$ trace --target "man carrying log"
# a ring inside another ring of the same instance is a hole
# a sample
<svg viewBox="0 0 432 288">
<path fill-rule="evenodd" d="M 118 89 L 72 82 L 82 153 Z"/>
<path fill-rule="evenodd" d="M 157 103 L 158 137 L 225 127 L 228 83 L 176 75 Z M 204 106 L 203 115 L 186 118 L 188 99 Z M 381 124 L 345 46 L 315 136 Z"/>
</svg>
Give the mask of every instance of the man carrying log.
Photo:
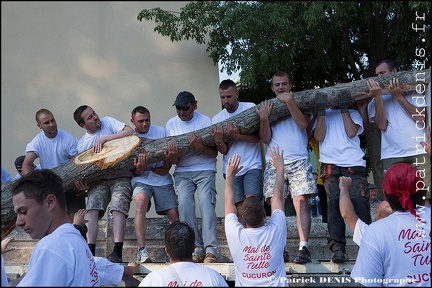
<svg viewBox="0 0 432 288">
<path fill-rule="evenodd" d="M 328 109 L 322 108 L 317 111 L 318 115 L 314 123 L 312 130 L 315 138 L 319 143 L 321 170 L 321 175 L 328 198 L 328 221 L 327 225 L 329 234 L 327 246 L 332 253 L 332 262 L 337 263 L 343 263 L 348 260 L 348 256 L 346 252 L 346 226 L 339 208 L 340 195 L 339 180 L 341 176 L 349 177 L 353 180 L 349 191 L 352 203 L 359 218 L 368 225 L 371 221 L 366 163 L 364 159 L 364 153 L 360 146 L 360 140 L 359 135 L 363 133 L 363 119 L 359 112 L 354 109 L 349 109 L 352 104 L 349 91 L 342 91 L 338 98 L 338 103 L 330 106 Z M 316 98 L 317 103 L 325 104 L 327 97 L 324 93 L 318 92 Z"/>
<path fill-rule="evenodd" d="M 112 175 L 106 175 L 104 179 L 92 183 L 87 193 L 88 198 L 87 203 L 87 213 L 86 217 L 88 230 L 87 239 L 89 247 L 95 257 L 96 244 L 98 229 L 98 220 L 102 218 L 110 202 L 111 202 L 110 208 L 113 218 L 114 248 L 113 252 L 107 257 L 111 262 L 118 263 L 122 262 L 122 255 L 123 243 L 126 231 L 126 219 L 129 212 L 132 195 L 131 182 L 132 172 L 128 171 L 121 171 Z M 82 105 L 75 110 L 74 114 L 74 118 L 78 125 L 87 131 L 78 142 L 78 152 L 80 153 L 92 147 L 94 153 L 100 153 L 105 142 L 111 140 L 121 138 L 135 133 L 131 127 L 109 116 L 100 119 L 98 115 L 92 108 L 86 105 Z"/>
<path fill-rule="evenodd" d="M 287 73 L 282 71 L 274 72 L 271 82 L 271 89 L 279 100 L 285 103 L 290 112 L 291 116 L 275 123 L 270 123 L 269 118 L 272 107 L 272 105 L 269 101 L 265 100 L 260 108 L 256 110 L 260 120 L 260 125 L 259 132 L 261 140 L 269 147 L 278 147 L 284 151 L 285 177 L 284 197 L 288 196 L 288 190 L 293 202 L 297 217 L 297 226 L 300 240 L 298 253 L 292 262 L 300 264 L 311 262 L 311 257 L 308 248 L 308 242 L 311 226 L 311 217 L 309 209 L 309 197 L 316 195 L 317 190 L 314 178 L 312 172 L 312 166 L 308 159 L 308 138 L 306 130 L 311 119 L 312 115 L 301 111 L 294 100 L 291 90 L 292 84 Z M 276 169 L 271 162 L 271 156 L 267 148 L 266 157 L 266 165 L 264 173 L 264 196 L 267 202 L 273 196 L 273 192 L 276 179 Z"/>
<path fill-rule="evenodd" d="M 216 164 L 218 152 L 215 147 L 205 145 L 201 137 L 194 131 L 211 126 L 211 119 L 207 116 L 196 111 L 197 107 L 197 101 L 192 93 L 187 91 L 183 91 L 178 94 L 174 103 L 177 115 L 168 120 L 166 124 L 167 135 L 173 136 L 188 133 L 190 133 L 187 140 L 194 149 L 189 155 L 180 156 L 176 164 L 173 176 L 178 197 L 178 207 L 180 221 L 184 221 L 190 225 L 194 230 L 195 234 L 195 248 L 192 259 L 195 263 L 217 263 L 220 256 L 220 245 L 217 239 L 216 229 L 217 227 L 217 219 L 215 210 L 216 202 L 216 186 L 215 182 Z M 202 229 L 199 229 L 197 218 L 195 212 L 195 191 L 198 195 L 198 198 L 202 220 Z"/>
<path fill-rule="evenodd" d="M 237 123 L 229 121 L 226 126 L 217 125 L 212 129 L 211 133 L 215 141 L 216 148 L 223 156 L 223 175 L 225 179 L 228 161 L 234 154 L 242 154 L 241 165 L 244 168 L 235 175 L 235 205 L 237 209 L 238 218 L 241 224 L 246 225 L 242 216 L 242 204 L 245 199 L 253 195 L 258 196 L 261 200 L 263 199 L 262 184 L 262 166 L 261 143 L 258 133 L 246 134 L 241 134 Z M 212 118 L 212 123 L 218 123 L 234 116 L 249 108 L 257 106 L 252 102 L 243 102 L 238 100 L 239 96 L 239 92 L 234 81 L 227 79 L 221 82 L 219 86 L 219 94 L 221 103 L 224 108 Z M 224 132 L 232 138 L 227 142 L 223 141 Z"/>
<path fill-rule="evenodd" d="M 87 151 L 78 155 L 74 159 L 52 169 L 63 179 L 63 187 L 67 190 L 73 188 L 76 182 L 85 179 L 90 182 L 101 180 L 107 175 L 128 169 L 134 169 L 133 159 L 137 157 L 139 153 L 149 152 L 149 163 L 154 163 L 163 159 L 168 142 L 174 142 L 178 147 L 179 156 L 187 154 L 193 150 L 188 141 L 189 133 L 148 141 L 141 141 L 137 135 L 125 137 L 127 141 L 133 141 L 135 145 L 124 145 L 114 151 L 119 153 L 114 156 L 116 160 L 112 162 L 112 154 L 95 154 L 95 158 L 88 161 L 77 163 L 84 154 L 88 155 Z M 349 89 L 352 100 L 365 97 L 361 94 L 368 91 L 367 83 L 368 78 L 345 83 L 340 83 L 333 86 L 294 92 L 293 98 L 301 111 L 312 111 L 316 108 L 315 95 L 318 90 L 328 95 L 328 104 L 335 102 L 337 94 L 343 89 Z M 422 79 L 421 85 L 428 85 L 430 81 L 430 69 L 416 71 L 403 71 L 388 75 L 373 78 L 384 90 L 389 81 L 393 78 L 397 78 L 403 90 L 407 86 L 416 85 L 420 74 Z M 13 228 L 16 216 L 11 205 L 10 182 L 2 185 L 2 209 L 1 218 L 2 234 L 7 235 Z M 229 119 L 237 123 L 242 134 L 248 134 L 259 130 L 260 122 L 254 106 Z M 268 120 L 271 124 L 291 115 L 287 105 L 275 98 L 268 100 L 273 106 Z M 214 140 L 210 133 L 211 126 L 193 132 L 200 136 L 205 145 L 214 146 Z M 118 141 L 123 142 L 122 138 L 110 142 L 114 143 Z M 425 137 L 419 141 L 427 139 Z M 262 106 L 258 103 L 257 107 Z"/>
<path fill-rule="evenodd" d="M 37 127 L 42 131 L 35 136 L 26 146 L 24 158 L 21 165 L 21 177 L 36 169 L 35 161 L 38 157 L 40 163 L 39 167 L 43 169 L 51 169 L 65 163 L 78 154 L 77 145 L 77 139 L 68 132 L 58 128 L 56 120 L 52 112 L 48 109 L 42 108 L 37 111 L 35 116 Z M 78 181 L 74 188 L 66 190 L 66 195 L 67 209 L 69 216 L 72 222 L 74 213 L 85 207 L 85 194 L 82 187 L 83 183 Z"/>
<path fill-rule="evenodd" d="M 426 132 L 426 108 L 425 85 L 417 85 L 415 90 L 402 91 L 402 87 L 397 78 L 394 78 L 390 80 L 389 89 L 390 93 L 383 95 L 381 86 L 373 79 L 368 79 L 369 97 L 373 97 L 368 106 L 368 112 L 369 122 L 375 123 L 381 131 L 381 156 L 384 172 L 395 163 L 402 162 L 409 163 L 415 166 L 424 176 L 423 181 L 418 188 L 427 190 L 426 199 L 429 204 L 431 196 L 430 188 L 431 170 L 430 158 L 420 144 L 421 139 L 423 139 Z M 398 66 L 393 60 L 387 59 L 377 63 L 375 70 L 376 75 L 380 77 L 393 74 L 398 72 Z"/>
<path fill-rule="evenodd" d="M 177 196 L 174 189 L 172 175 L 169 173 L 172 163 L 169 158 L 174 158 L 173 162 L 177 160 L 178 154 L 177 147 L 173 147 L 172 143 L 169 143 L 165 159 L 159 162 L 147 165 L 148 154 L 140 154 L 136 161 L 136 169 L 133 170 L 134 176 L 131 181 L 133 191 L 133 195 L 136 205 L 134 224 L 138 247 L 137 258 L 137 263 L 147 263 L 152 262 L 150 255 L 146 248 L 145 243 L 147 223 L 146 215 L 150 208 L 151 204 L 151 198 L 154 197 L 154 202 L 155 210 L 158 215 L 167 215 L 170 224 L 179 220 L 178 205 Z M 142 106 L 137 106 L 132 110 L 131 117 L 131 122 L 135 127 L 134 129 L 138 136 L 149 139 L 155 139 L 167 137 L 165 128 L 160 126 L 151 124 L 150 110 Z M 144 159 L 140 161 L 140 157 L 144 157 Z M 138 165 L 141 161 L 143 165 Z"/>
</svg>

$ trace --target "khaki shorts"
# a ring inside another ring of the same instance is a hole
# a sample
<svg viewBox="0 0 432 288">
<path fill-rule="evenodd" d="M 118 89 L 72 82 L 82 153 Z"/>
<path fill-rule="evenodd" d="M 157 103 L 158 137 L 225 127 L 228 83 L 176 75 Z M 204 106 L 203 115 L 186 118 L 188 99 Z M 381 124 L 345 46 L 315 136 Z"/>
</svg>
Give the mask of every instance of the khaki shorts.
<svg viewBox="0 0 432 288">
<path fill-rule="evenodd" d="M 302 160 L 298 160 L 288 164 L 284 164 L 284 176 L 285 180 L 284 187 L 284 198 L 286 198 L 289 192 L 292 198 L 297 196 L 304 195 L 312 196 L 318 192 L 312 172 L 312 166 L 307 159 Z M 268 161 L 264 172 L 264 196 L 266 200 L 273 196 L 274 185 L 276 181 L 276 170 L 274 166 Z"/>
<path fill-rule="evenodd" d="M 138 182 L 133 188 L 133 196 L 135 197 L 138 193 L 145 193 L 151 202 L 152 197 L 154 198 L 155 210 L 158 215 L 165 215 L 168 210 L 178 207 L 177 195 L 176 194 L 173 185 L 155 186 L 150 185 Z"/>
<path fill-rule="evenodd" d="M 99 219 L 101 219 L 105 213 L 109 204 L 110 204 L 110 211 L 118 211 L 122 213 L 127 217 L 132 199 L 131 178 L 125 177 L 124 177 L 99 181 L 93 183 L 87 194 L 88 199 L 87 202 L 87 210 L 100 210 Z"/>
</svg>

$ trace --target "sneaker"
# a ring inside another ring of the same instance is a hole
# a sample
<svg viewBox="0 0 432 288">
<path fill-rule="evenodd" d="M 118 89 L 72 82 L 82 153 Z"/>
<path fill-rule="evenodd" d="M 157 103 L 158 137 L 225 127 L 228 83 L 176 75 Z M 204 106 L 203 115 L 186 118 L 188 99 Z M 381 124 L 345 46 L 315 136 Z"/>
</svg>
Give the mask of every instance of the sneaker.
<svg viewBox="0 0 432 288">
<path fill-rule="evenodd" d="M 309 262 L 311 262 L 311 258 L 309 250 L 304 246 L 303 246 L 301 251 L 300 249 L 297 255 L 293 260 L 293 262 L 299 264 L 303 264 Z"/>
<path fill-rule="evenodd" d="M 143 247 L 139 249 L 137 255 L 137 262 L 140 263 L 151 263 L 152 261 L 148 252 L 146 249 L 146 247 Z"/>
<path fill-rule="evenodd" d="M 113 251 L 107 258 L 107 260 L 111 261 L 109 262 L 118 263 L 122 263 L 122 259 L 119 257 L 117 253 Z"/>
<path fill-rule="evenodd" d="M 194 263 L 203 263 L 204 259 L 205 258 L 196 254 L 193 254 L 192 259 Z"/>
<path fill-rule="evenodd" d="M 218 259 L 217 258 L 214 254 L 210 253 L 207 253 L 203 262 L 206 263 L 218 263 Z"/>
<path fill-rule="evenodd" d="M 333 253 L 331 261 L 335 263 L 344 263 L 344 262 L 349 260 L 349 259 L 348 255 L 341 250 L 338 250 Z"/>
</svg>

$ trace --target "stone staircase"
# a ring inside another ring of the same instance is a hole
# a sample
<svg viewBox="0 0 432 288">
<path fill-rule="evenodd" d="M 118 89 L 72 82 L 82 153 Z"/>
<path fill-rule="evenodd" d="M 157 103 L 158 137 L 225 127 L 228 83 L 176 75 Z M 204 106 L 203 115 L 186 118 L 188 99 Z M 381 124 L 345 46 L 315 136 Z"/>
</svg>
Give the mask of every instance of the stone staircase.
<svg viewBox="0 0 432 288">
<path fill-rule="evenodd" d="M 164 241 L 164 233 L 168 220 L 164 217 L 147 218 L 146 246 L 154 262 L 165 262 Z M 12 236 L 16 239 L 10 244 L 17 250 L 4 254 L 5 262 L 10 265 L 24 265 L 28 263 L 31 252 L 37 241 L 32 239 L 19 228 L 15 228 L 8 236 Z M 327 240 L 327 224 L 321 222 L 321 217 L 312 218 L 312 222 L 309 243 L 309 248 L 312 258 L 318 261 L 330 261 L 331 257 L 331 252 L 326 248 Z M 101 219 L 99 223 L 99 230 L 96 247 L 96 255 L 106 257 L 112 250 L 114 245 L 113 241 L 112 220 L 110 219 Z M 123 251 L 123 262 L 135 261 L 137 249 L 133 218 L 127 218 L 126 234 Z M 289 216 L 287 219 L 288 236 L 286 245 L 290 256 L 290 261 L 296 254 L 298 249 L 299 241 L 295 216 Z M 217 236 L 221 246 L 222 262 L 230 263 L 232 260 L 226 240 L 224 229 L 224 218 L 219 217 L 218 221 Z M 348 226 L 346 230 L 347 240 L 347 244 L 346 251 L 350 259 L 355 259 L 358 251 L 358 247 L 352 240 L 352 233 Z"/>
<path fill-rule="evenodd" d="M 321 222 L 321 217 L 312 218 L 311 231 L 309 241 L 309 248 L 313 261 L 304 265 L 286 262 L 287 275 L 299 278 L 312 276 L 318 279 L 324 275 L 330 275 L 337 276 L 339 280 L 328 280 L 338 282 L 345 281 L 353 266 L 359 248 L 352 240 L 352 233 L 350 229 L 346 228 L 347 242 L 346 251 L 351 261 L 342 264 L 330 263 L 331 253 L 326 246 L 327 242 L 327 224 Z M 135 280 L 145 276 L 148 272 L 165 266 L 164 233 L 168 221 L 166 217 L 147 218 L 146 246 L 154 263 L 141 265 L 137 271 Z M 33 249 L 37 241 L 32 239 L 20 228 L 16 228 L 7 236 L 12 236 L 16 239 L 9 245 L 16 249 L 3 255 L 7 272 L 18 275 L 26 271 L 26 267 Z M 201 264 L 211 266 L 217 270 L 226 277 L 227 281 L 234 281 L 232 260 L 226 240 L 224 229 L 224 218 L 219 217 L 218 221 L 217 236 L 221 246 L 221 256 L 220 263 L 212 264 Z M 114 245 L 113 241 L 112 218 L 99 220 L 99 231 L 96 246 L 96 255 L 106 257 L 112 250 Z M 123 257 L 124 265 L 131 261 L 135 261 L 137 249 L 133 218 L 128 218 L 123 251 Z M 298 250 L 299 240 L 295 216 L 287 216 L 287 223 L 288 235 L 286 245 L 290 261 L 294 258 Z M 291 287 L 310 286 L 300 281 L 300 283 L 290 283 Z M 322 283 L 318 286 L 332 286 L 332 284 L 326 285 Z M 130 282 L 128 286 L 136 286 Z M 350 287 L 354 283 L 347 283 Z M 337 286 L 341 287 L 340 282 Z"/>
</svg>

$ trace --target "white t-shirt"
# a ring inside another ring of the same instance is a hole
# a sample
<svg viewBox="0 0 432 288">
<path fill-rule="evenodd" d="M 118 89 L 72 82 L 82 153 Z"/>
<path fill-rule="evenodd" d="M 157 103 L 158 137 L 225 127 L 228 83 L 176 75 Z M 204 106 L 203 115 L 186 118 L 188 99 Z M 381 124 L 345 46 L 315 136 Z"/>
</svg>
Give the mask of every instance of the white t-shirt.
<svg viewBox="0 0 432 288">
<path fill-rule="evenodd" d="M 419 129 L 416 125 L 415 121 L 405 111 L 399 103 L 394 98 L 390 93 L 386 95 L 382 95 L 382 99 L 384 103 L 384 109 L 387 115 L 388 123 L 386 131 L 381 131 L 381 159 L 404 157 L 422 154 L 424 154 L 423 150 L 417 148 L 421 148 L 420 141 L 422 141 L 425 133 L 425 128 Z M 368 105 L 369 122 L 373 123 L 376 112 L 374 98 Z M 419 102 L 419 97 L 405 96 L 407 101 L 416 107 L 424 107 L 424 101 Z"/>
<path fill-rule="evenodd" d="M 225 155 L 223 155 L 223 173 L 226 173 L 226 168 L 229 157 L 230 159 L 235 153 L 241 155 L 241 161 L 239 165 L 244 167 L 239 172 L 235 175 L 240 176 L 244 174 L 251 169 L 262 169 L 261 154 L 260 142 L 256 143 L 245 142 L 232 139 L 228 145 L 228 153 Z M 253 102 L 239 102 L 239 105 L 236 111 L 230 114 L 225 108 L 221 111 L 212 118 L 212 123 L 215 124 L 219 122 L 224 121 L 246 110 L 256 106 Z"/>
<path fill-rule="evenodd" d="M 235 273 L 235 287 L 244 286 L 254 287 L 261 286 L 289 286 L 285 269 L 283 256 L 287 236 L 286 219 L 285 214 L 277 208 L 273 213 L 268 223 L 264 226 L 257 228 L 246 228 L 239 222 L 236 214 L 232 213 L 228 214 L 225 218 L 225 232 L 230 252 L 234 261 Z"/>
<path fill-rule="evenodd" d="M 98 272 L 99 278 L 99 286 L 113 286 L 115 287 L 119 285 L 122 280 L 122 279 L 124 272 L 124 268 L 121 264 L 111 262 L 105 258 L 101 257 L 94 257 L 94 258 Z"/>
<path fill-rule="evenodd" d="M 212 125 L 211 119 L 207 116 L 198 112 L 194 111 L 192 120 L 187 121 L 183 121 L 177 116 L 174 117 L 168 120 L 166 126 L 167 136 L 175 136 L 199 130 L 203 128 L 206 128 Z M 175 172 L 210 171 L 216 171 L 216 163 L 217 159 L 212 157 L 208 157 L 194 149 L 192 152 L 179 158 L 179 162 L 175 165 Z"/>
<path fill-rule="evenodd" d="M 324 140 L 319 143 L 319 160 L 321 163 L 334 164 L 341 167 L 361 166 L 366 167 L 366 161 L 363 159 L 364 153 L 360 146 L 360 140 L 359 135 L 363 133 L 363 120 L 360 114 L 357 110 L 349 109 L 350 116 L 353 122 L 360 126 L 356 136 L 349 138 L 345 131 L 344 125 L 340 109 L 332 109 L 328 108 L 326 111 L 325 123 L 326 127 L 326 132 Z M 312 128 L 315 129 L 317 121 L 316 119 Z"/>
<path fill-rule="evenodd" d="M 117 133 L 123 130 L 126 124 L 110 116 L 106 116 L 101 119 L 101 126 L 99 130 L 92 134 L 91 134 L 86 131 L 85 133 L 78 142 L 78 152 L 80 153 L 94 146 L 95 142 L 102 138 L 103 136 Z"/>
<path fill-rule="evenodd" d="M 359 218 L 357 220 L 353 234 L 353 240 L 356 244 L 360 246 L 362 237 L 363 237 L 364 232 L 369 225 L 364 222 Z"/>
<path fill-rule="evenodd" d="M 131 181 L 132 187 L 138 182 L 153 186 L 157 186 L 172 185 L 173 181 L 172 177 L 170 173 L 164 175 L 160 175 L 151 171 L 151 168 L 158 167 L 163 167 L 165 161 L 158 161 L 160 162 L 153 163 L 148 165 L 140 176 L 134 176 Z M 136 134 L 140 137 L 150 139 L 156 139 L 163 138 L 167 137 L 165 128 L 161 127 L 162 126 L 151 125 L 148 132 L 144 134 Z"/>
<path fill-rule="evenodd" d="M 271 124 L 271 138 L 269 144 L 267 144 L 267 147 L 273 147 L 277 146 L 284 151 L 284 163 L 287 164 L 300 160 L 308 159 L 308 139 L 306 129 L 301 130 L 294 121 L 292 117 L 289 117 Z M 268 162 L 272 159 L 267 148 L 265 156 L 266 162 Z"/>
<path fill-rule="evenodd" d="M 57 135 L 53 138 L 49 138 L 42 132 L 35 136 L 31 142 L 27 144 L 25 152 L 34 152 L 39 159 L 40 167 L 44 169 L 51 169 L 56 167 L 70 160 L 70 159 L 78 154 L 77 146 L 77 142 L 76 138 L 64 130 L 58 129 Z"/>
<path fill-rule="evenodd" d="M 200 287 L 229 287 L 226 281 L 217 271 L 205 266 L 200 265 L 192 262 L 178 262 L 171 264 L 167 267 L 157 270 L 151 272 L 140 282 L 139 287 L 150 287 L 154 286 L 165 287 L 193 287 L 191 286 Z M 175 270 L 183 283 L 179 285 L 177 278 L 169 266 L 172 266 Z"/>
<path fill-rule="evenodd" d="M 77 229 L 71 223 L 66 223 L 57 228 L 55 231 L 39 240 L 33 250 L 30 259 L 28 267 L 28 271 L 18 285 L 26 287 L 35 286 L 52 286 L 56 287 L 65 286 L 100 286 L 98 271 L 94 258 L 86 242 Z"/>
<path fill-rule="evenodd" d="M 425 220 L 424 222 L 417 220 L 409 211 L 403 212 L 395 211 L 391 215 L 370 224 L 363 235 L 355 264 L 351 273 L 351 278 L 365 286 L 389 286 L 412 287 L 419 286 L 430 287 L 431 283 L 430 277 L 431 269 L 431 235 L 430 206 L 417 209 L 418 215 Z"/>
</svg>

